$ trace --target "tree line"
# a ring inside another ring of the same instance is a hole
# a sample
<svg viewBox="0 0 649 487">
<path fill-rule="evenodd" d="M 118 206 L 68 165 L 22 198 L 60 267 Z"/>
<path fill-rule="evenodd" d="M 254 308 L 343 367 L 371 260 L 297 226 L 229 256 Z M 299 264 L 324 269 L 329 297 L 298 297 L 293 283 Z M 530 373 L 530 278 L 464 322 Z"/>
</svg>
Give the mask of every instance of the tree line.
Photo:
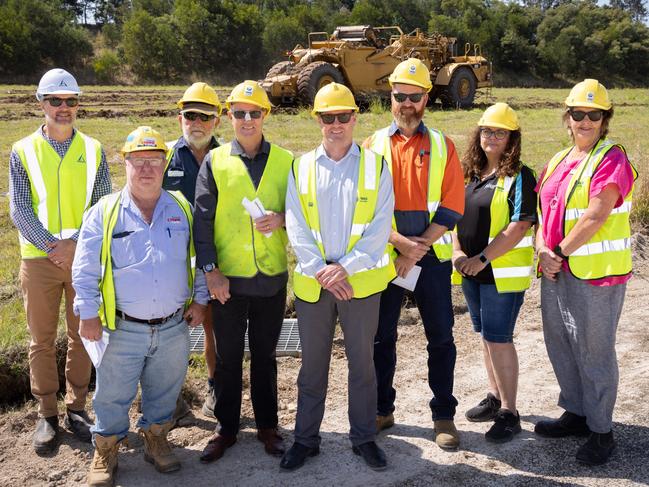
<svg viewBox="0 0 649 487">
<path fill-rule="evenodd" d="M 518 2 L 497 0 L 222 0 L 0 0 L 0 77 L 5 82 L 33 80 L 51 66 L 70 68 L 86 82 L 186 82 L 191 78 L 203 78 L 220 83 L 228 83 L 245 78 L 261 78 L 272 64 L 285 59 L 285 52 L 299 43 L 304 45 L 311 30 L 331 32 L 339 25 L 399 25 L 406 33 L 416 28 L 457 38 L 458 47 L 468 42 L 480 44 L 483 53 L 493 64 L 497 85 L 549 85 L 585 77 L 599 77 L 611 86 L 645 85 L 649 70 L 649 28 L 645 23 L 647 11 L 643 0 L 611 0 L 606 4 L 593 0 L 523 0 Z"/>
</svg>

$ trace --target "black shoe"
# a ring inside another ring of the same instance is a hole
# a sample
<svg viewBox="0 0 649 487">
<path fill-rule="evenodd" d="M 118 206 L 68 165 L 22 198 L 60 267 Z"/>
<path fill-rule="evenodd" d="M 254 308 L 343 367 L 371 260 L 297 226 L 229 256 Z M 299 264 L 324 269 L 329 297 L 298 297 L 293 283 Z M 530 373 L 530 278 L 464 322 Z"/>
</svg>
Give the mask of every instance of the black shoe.
<svg viewBox="0 0 649 487">
<path fill-rule="evenodd" d="M 385 454 L 373 440 L 353 447 L 352 450 L 356 455 L 360 455 L 368 466 L 372 469 L 378 471 L 385 470 L 387 466 L 387 463 Z"/>
<path fill-rule="evenodd" d="M 486 398 L 481 401 L 478 405 L 468 410 L 465 414 L 468 421 L 475 422 L 484 422 L 493 420 L 495 418 L 496 414 L 501 407 L 501 401 L 492 394 L 488 393 Z"/>
<path fill-rule="evenodd" d="M 613 437 L 612 430 L 607 433 L 598 433 L 592 432 L 589 437 L 586 443 L 579 448 L 576 454 L 577 461 L 583 464 L 594 466 L 606 463 L 608 459 L 614 450 L 616 445 Z"/>
<path fill-rule="evenodd" d="M 520 417 L 518 413 L 514 414 L 510 411 L 506 409 L 500 409 L 497 413 L 495 417 L 493 426 L 485 433 L 486 440 L 493 443 L 504 443 L 512 440 L 514 435 L 521 432 Z"/>
<path fill-rule="evenodd" d="M 47 454 L 54 451 L 58 442 L 58 433 L 59 429 L 58 424 L 58 415 L 45 418 L 39 418 L 33 437 L 33 447 L 36 453 L 41 454 Z"/>
<path fill-rule="evenodd" d="M 544 420 L 540 421 L 536 424 L 534 429 L 535 433 L 543 437 L 556 438 L 560 438 L 570 436 L 587 436 L 591 433 L 586 423 L 586 417 L 577 415 L 566 410 L 558 420 Z"/>
<path fill-rule="evenodd" d="M 73 411 L 68 409 L 64 419 L 64 426 L 69 430 L 81 441 L 91 443 L 92 436 L 89 428 L 94 425 L 94 423 L 87 414 L 85 410 L 79 411 Z"/>
<path fill-rule="evenodd" d="M 290 448 L 285 454 L 280 462 L 280 469 L 291 471 L 300 468 L 304 463 L 307 457 L 312 457 L 319 454 L 319 447 L 309 447 L 296 442 Z"/>
</svg>

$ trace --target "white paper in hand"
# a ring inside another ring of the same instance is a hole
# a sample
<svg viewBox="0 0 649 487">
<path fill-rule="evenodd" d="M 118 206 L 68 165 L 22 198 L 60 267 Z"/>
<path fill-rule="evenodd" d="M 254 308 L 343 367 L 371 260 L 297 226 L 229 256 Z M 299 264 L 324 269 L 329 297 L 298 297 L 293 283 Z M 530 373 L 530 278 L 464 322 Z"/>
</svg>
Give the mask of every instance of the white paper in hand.
<svg viewBox="0 0 649 487">
<path fill-rule="evenodd" d="M 102 333 L 102 338 L 98 341 L 91 341 L 85 338 L 81 337 L 84 346 L 95 368 L 99 368 L 106 349 L 108 345 L 109 341 L 109 334 L 104 330 Z"/>
<path fill-rule="evenodd" d="M 398 276 L 394 280 L 390 281 L 394 284 L 404 288 L 413 292 L 421 272 L 421 267 L 415 264 L 404 279 Z"/>
<path fill-rule="evenodd" d="M 243 197 L 242 204 L 253 220 L 260 218 L 266 215 L 266 211 L 261 201 L 257 198 L 251 201 L 247 197 Z M 271 236 L 273 232 L 263 233 L 267 238 Z"/>
</svg>

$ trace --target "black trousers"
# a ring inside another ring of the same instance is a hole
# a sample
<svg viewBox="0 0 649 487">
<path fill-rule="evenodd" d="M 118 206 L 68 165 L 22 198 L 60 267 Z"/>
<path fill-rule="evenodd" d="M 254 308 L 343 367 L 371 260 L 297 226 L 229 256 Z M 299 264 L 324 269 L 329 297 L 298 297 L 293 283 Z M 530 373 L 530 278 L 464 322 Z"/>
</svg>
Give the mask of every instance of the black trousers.
<svg viewBox="0 0 649 487">
<path fill-rule="evenodd" d="M 220 424 L 220 433 L 224 435 L 235 435 L 239 432 L 242 391 L 242 365 L 244 353 L 245 332 L 248 327 L 249 348 L 251 353 L 250 371 L 251 397 L 257 428 L 274 428 L 278 425 L 277 375 L 276 348 L 285 313 L 286 286 L 275 295 L 270 297 L 256 297 L 233 295 L 224 305 L 217 301 L 212 301 L 213 317 L 213 329 L 216 342 L 216 366 L 214 382 L 215 406 L 215 415 Z"/>
</svg>

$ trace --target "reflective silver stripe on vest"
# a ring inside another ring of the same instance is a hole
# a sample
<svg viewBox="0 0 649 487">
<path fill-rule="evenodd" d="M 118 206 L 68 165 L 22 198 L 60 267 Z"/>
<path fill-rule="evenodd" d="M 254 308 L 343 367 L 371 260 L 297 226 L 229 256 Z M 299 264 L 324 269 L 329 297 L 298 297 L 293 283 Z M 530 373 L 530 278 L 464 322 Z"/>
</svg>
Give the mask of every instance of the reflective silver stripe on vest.
<svg viewBox="0 0 649 487">
<path fill-rule="evenodd" d="M 369 225 L 370 224 L 352 224 L 351 233 L 351 235 L 362 235 L 363 233 Z"/>
<path fill-rule="evenodd" d="M 364 150 L 364 174 L 365 172 L 364 181 L 365 189 L 369 191 L 376 191 L 376 160 L 375 153 L 370 150 Z"/>
<path fill-rule="evenodd" d="M 311 164 L 315 158 L 315 152 L 313 151 L 301 157 L 298 169 L 298 179 L 297 183 L 299 190 L 300 194 L 308 194 L 309 190 L 309 173 Z"/>
<path fill-rule="evenodd" d="M 435 139 L 437 148 L 438 148 L 439 157 L 442 158 L 443 154 L 443 146 L 445 145 L 445 141 L 443 140 L 443 136 L 438 132 L 434 130 L 429 130 L 429 132 Z"/>
<path fill-rule="evenodd" d="M 73 229 L 62 229 L 59 234 L 59 238 L 62 239 L 68 239 L 72 237 L 73 235 L 79 231 L 79 229 L 71 228 Z"/>
<path fill-rule="evenodd" d="M 30 179 L 35 188 L 39 201 L 37 211 L 37 217 L 45 229 L 48 229 L 49 225 L 47 202 L 47 191 L 36 155 L 34 147 L 34 142 L 33 137 L 29 137 L 23 145 L 23 147 L 29 172 Z"/>
<path fill-rule="evenodd" d="M 435 213 L 438 207 L 439 207 L 440 201 L 428 201 L 427 204 L 429 214 Z"/>
<path fill-rule="evenodd" d="M 311 230 L 312 234 L 317 243 L 323 245 L 323 242 L 321 234 L 319 231 L 312 229 Z"/>
<path fill-rule="evenodd" d="M 452 239 L 451 235 L 448 231 L 442 235 L 438 240 L 434 242 L 434 244 L 441 245 L 448 245 L 452 243 Z"/>
<path fill-rule="evenodd" d="M 506 278 L 519 278 L 528 277 L 532 275 L 532 266 L 518 266 L 516 267 L 492 267 L 493 274 L 495 279 Z"/>
<path fill-rule="evenodd" d="M 374 265 L 368 268 L 362 268 L 355 272 L 355 274 L 362 272 L 363 272 L 388 266 L 390 262 L 390 257 L 388 253 L 385 253 Z"/>
<path fill-rule="evenodd" d="M 513 247 L 514 249 L 519 248 L 523 248 L 532 247 L 533 245 L 533 240 L 532 236 L 526 236 L 521 239 L 521 240 L 517 245 Z M 491 237 L 490 237 L 489 239 L 489 243 L 490 243 L 495 239 Z"/>
<path fill-rule="evenodd" d="M 571 209 L 566 209 L 565 214 L 565 219 L 566 221 L 579 219 L 582 215 L 586 212 L 587 208 L 573 208 Z M 632 205 L 631 201 L 627 201 L 618 207 L 613 209 L 610 214 L 613 215 L 613 214 L 630 213 L 631 211 Z"/>
<path fill-rule="evenodd" d="M 631 238 L 622 238 L 624 239 L 608 240 L 586 244 L 578 248 L 575 252 L 571 253 L 569 257 L 576 256 L 584 256 L 601 254 L 606 252 L 621 251 L 628 250 L 631 246 Z"/>
<path fill-rule="evenodd" d="M 88 137 L 82 135 L 85 144 L 86 160 L 86 196 L 84 210 L 88 209 L 90 206 L 93 190 L 97 172 L 97 150 L 95 142 Z"/>
</svg>

